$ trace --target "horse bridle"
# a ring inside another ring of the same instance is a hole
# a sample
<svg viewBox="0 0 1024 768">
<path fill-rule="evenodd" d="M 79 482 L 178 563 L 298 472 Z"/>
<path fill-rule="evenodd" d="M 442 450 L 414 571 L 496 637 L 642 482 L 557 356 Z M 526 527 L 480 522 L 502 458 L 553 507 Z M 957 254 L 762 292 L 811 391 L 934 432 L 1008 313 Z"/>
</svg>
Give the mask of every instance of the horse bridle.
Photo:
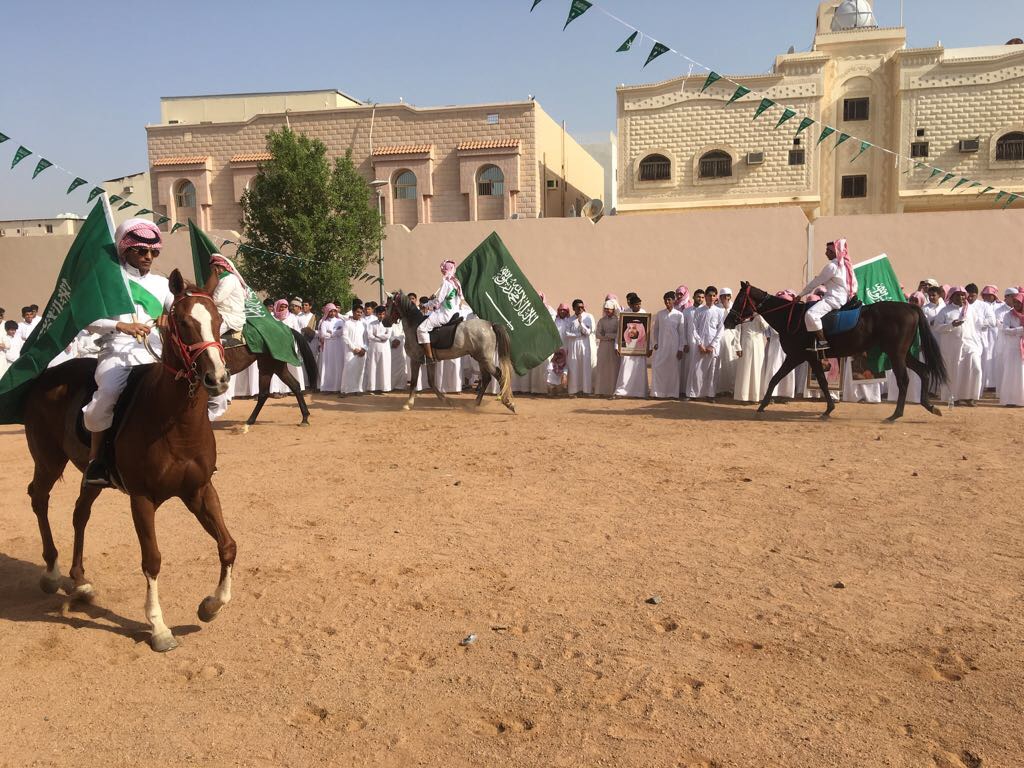
<svg viewBox="0 0 1024 768">
<path fill-rule="evenodd" d="M 182 340 L 181 335 L 174 312 L 175 306 L 184 299 L 193 297 L 206 299 L 213 303 L 212 295 L 198 290 L 187 290 L 173 301 L 168 312 L 170 336 L 174 346 L 184 365 L 180 370 L 164 362 L 165 367 L 175 373 L 175 380 L 185 379 L 188 383 L 189 389 L 189 398 L 194 397 L 199 381 L 198 360 L 201 353 L 210 348 L 215 348 L 219 350 L 222 360 L 226 362 L 223 344 L 219 340 L 198 342 L 193 344 L 187 344 Z"/>
</svg>

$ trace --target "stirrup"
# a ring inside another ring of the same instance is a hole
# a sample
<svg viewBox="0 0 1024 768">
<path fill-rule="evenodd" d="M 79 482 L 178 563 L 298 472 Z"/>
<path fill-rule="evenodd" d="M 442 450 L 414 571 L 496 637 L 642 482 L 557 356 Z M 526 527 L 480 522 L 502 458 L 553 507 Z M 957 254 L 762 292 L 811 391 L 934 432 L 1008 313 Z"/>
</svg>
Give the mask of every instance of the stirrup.
<svg viewBox="0 0 1024 768">
<path fill-rule="evenodd" d="M 226 349 L 241 346 L 245 343 L 240 332 L 230 332 L 222 335 L 221 340 L 222 346 Z"/>
<path fill-rule="evenodd" d="M 807 351 L 818 353 L 824 352 L 830 349 L 830 345 L 828 341 L 822 341 L 816 338 L 815 338 L 812 344 L 812 346 L 807 348 Z"/>
<path fill-rule="evenodd" d="M 88 486 L 102 488 L 107 488 L 112 487 L 112 483 L 109 477 L 109 473 L 104 461 L 101 459 L 94 459 L 88 464 L 84 473 L 82 482 L 83 486 Z"/>
</svg>

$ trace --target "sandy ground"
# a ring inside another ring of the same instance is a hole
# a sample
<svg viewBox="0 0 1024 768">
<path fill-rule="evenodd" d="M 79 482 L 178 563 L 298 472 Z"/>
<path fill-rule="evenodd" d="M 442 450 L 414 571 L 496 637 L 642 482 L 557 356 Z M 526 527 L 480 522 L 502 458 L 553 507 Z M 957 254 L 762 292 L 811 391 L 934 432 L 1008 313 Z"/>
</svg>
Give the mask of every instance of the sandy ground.
<svg viewBox="0 0 1024 768">
<path fill-rule="evenodd" d="M 833 423 L 819 424 L 816 404 L 781 405 L 759 420 L 743 406 L 620 401 L 521 399 L 517 418 L 491 400 L 477 413 L 463 397 L 451 412 L 426 397 L 411 415 L 396 396 L 317 400 L 311 429 L 296 428 L 297 413 L 287 400 L 271 401 L 264 424 L 245 436 L 232 429 L 252 406 L 238 400 L 218 429 L 219 488 L 229 526 L 239 545 L 234 600 L 214 623 L 200 626 L 194 609 L 217 581 L 214 545 L 178 501 L 167 504 L 158 517 L 163 563 L 161 593 L 165 616 L 182 645 L 164 656 L 148 648 L 138 548 L 125 497 L 109 491 L 98 501 L 88 533 L 86 568 L 99 592 L 95 605 L 71 604 L 39 591 L 40 543 L 25 491 L 31 469 L 20 427 L 0 429 L 0 766 L 172 766 L 186 764 L 265 766 L 893 766 L 974 768 L 1024 765 L 1024 554 L 1021 547 L 1020 462 L 1024 414 L 989 406 L 932 417 L 916 406 L 899 426 L 883 425 L 888 406 L 840 405 Z M 79 477 L 70 475 L 55 491 L 51 513 L 64 567 L 70 565 L 70 510 Z"/>
</svg>

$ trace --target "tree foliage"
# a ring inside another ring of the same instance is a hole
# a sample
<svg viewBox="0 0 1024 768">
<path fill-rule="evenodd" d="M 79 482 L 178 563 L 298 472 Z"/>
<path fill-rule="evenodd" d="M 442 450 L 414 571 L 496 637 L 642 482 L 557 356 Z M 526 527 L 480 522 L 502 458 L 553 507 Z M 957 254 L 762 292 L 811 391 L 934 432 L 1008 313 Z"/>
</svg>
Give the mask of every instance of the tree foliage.
<svg viewBox="0 0 1024 768">
<path fill-rule="evenodd" d="M 335 159 L 332 169 L 323 142 L 285 128 L 267 135 L 267 148 L 273 158 L 263 164 L 241 199 L 243 231 L 248 245 L 294 257 L 285 258 L 242 248 L 246 278 L 253 288 L 267 292 L 272 297 L 301 296 L 311 301 L 348 301 L 352 280 L 362 275 L 368 261 L 376 255 L 383 233 L 376 204 L 369 185 L 356 170 L 349 150 L 344 157 Z"/>
</svg>

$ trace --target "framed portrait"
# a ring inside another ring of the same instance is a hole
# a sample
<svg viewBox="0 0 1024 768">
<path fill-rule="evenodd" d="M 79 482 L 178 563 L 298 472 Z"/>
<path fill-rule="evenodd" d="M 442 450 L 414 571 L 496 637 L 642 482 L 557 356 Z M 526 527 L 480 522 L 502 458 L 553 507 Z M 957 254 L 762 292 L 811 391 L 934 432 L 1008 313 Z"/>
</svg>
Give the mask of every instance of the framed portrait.
<svg viewBox="0 0 1024 768">
<path fill-rule="evenodd" d="M 836 358 L 828 358 L 822 362 L 829 390 L 833 392 L 838 392 L 841 388 L 842 383 L 843 365 L 842 359 Z M 810 365 L 807 365 L 807 382 L 806 387 L 808 391 L 820 392 L 821 389 Z"/>
<path fill-rule="evenodd" d="M 867 353 L 862 353 L 861 355 L 850 358 L 851 375 L 854 383 L 860 382 L 871 381 L 885 380 L 886 376 L 885 372 L 879 373 L 870 368 Z"/>
<path fill-rule="evenodd" d="M 618 346 L 621 356 L 646 356 L 651 348 L 651 329 L 652 315 L 645 313 L 638 313 L 625 312 L 619 314 Z"/>
</svg>

